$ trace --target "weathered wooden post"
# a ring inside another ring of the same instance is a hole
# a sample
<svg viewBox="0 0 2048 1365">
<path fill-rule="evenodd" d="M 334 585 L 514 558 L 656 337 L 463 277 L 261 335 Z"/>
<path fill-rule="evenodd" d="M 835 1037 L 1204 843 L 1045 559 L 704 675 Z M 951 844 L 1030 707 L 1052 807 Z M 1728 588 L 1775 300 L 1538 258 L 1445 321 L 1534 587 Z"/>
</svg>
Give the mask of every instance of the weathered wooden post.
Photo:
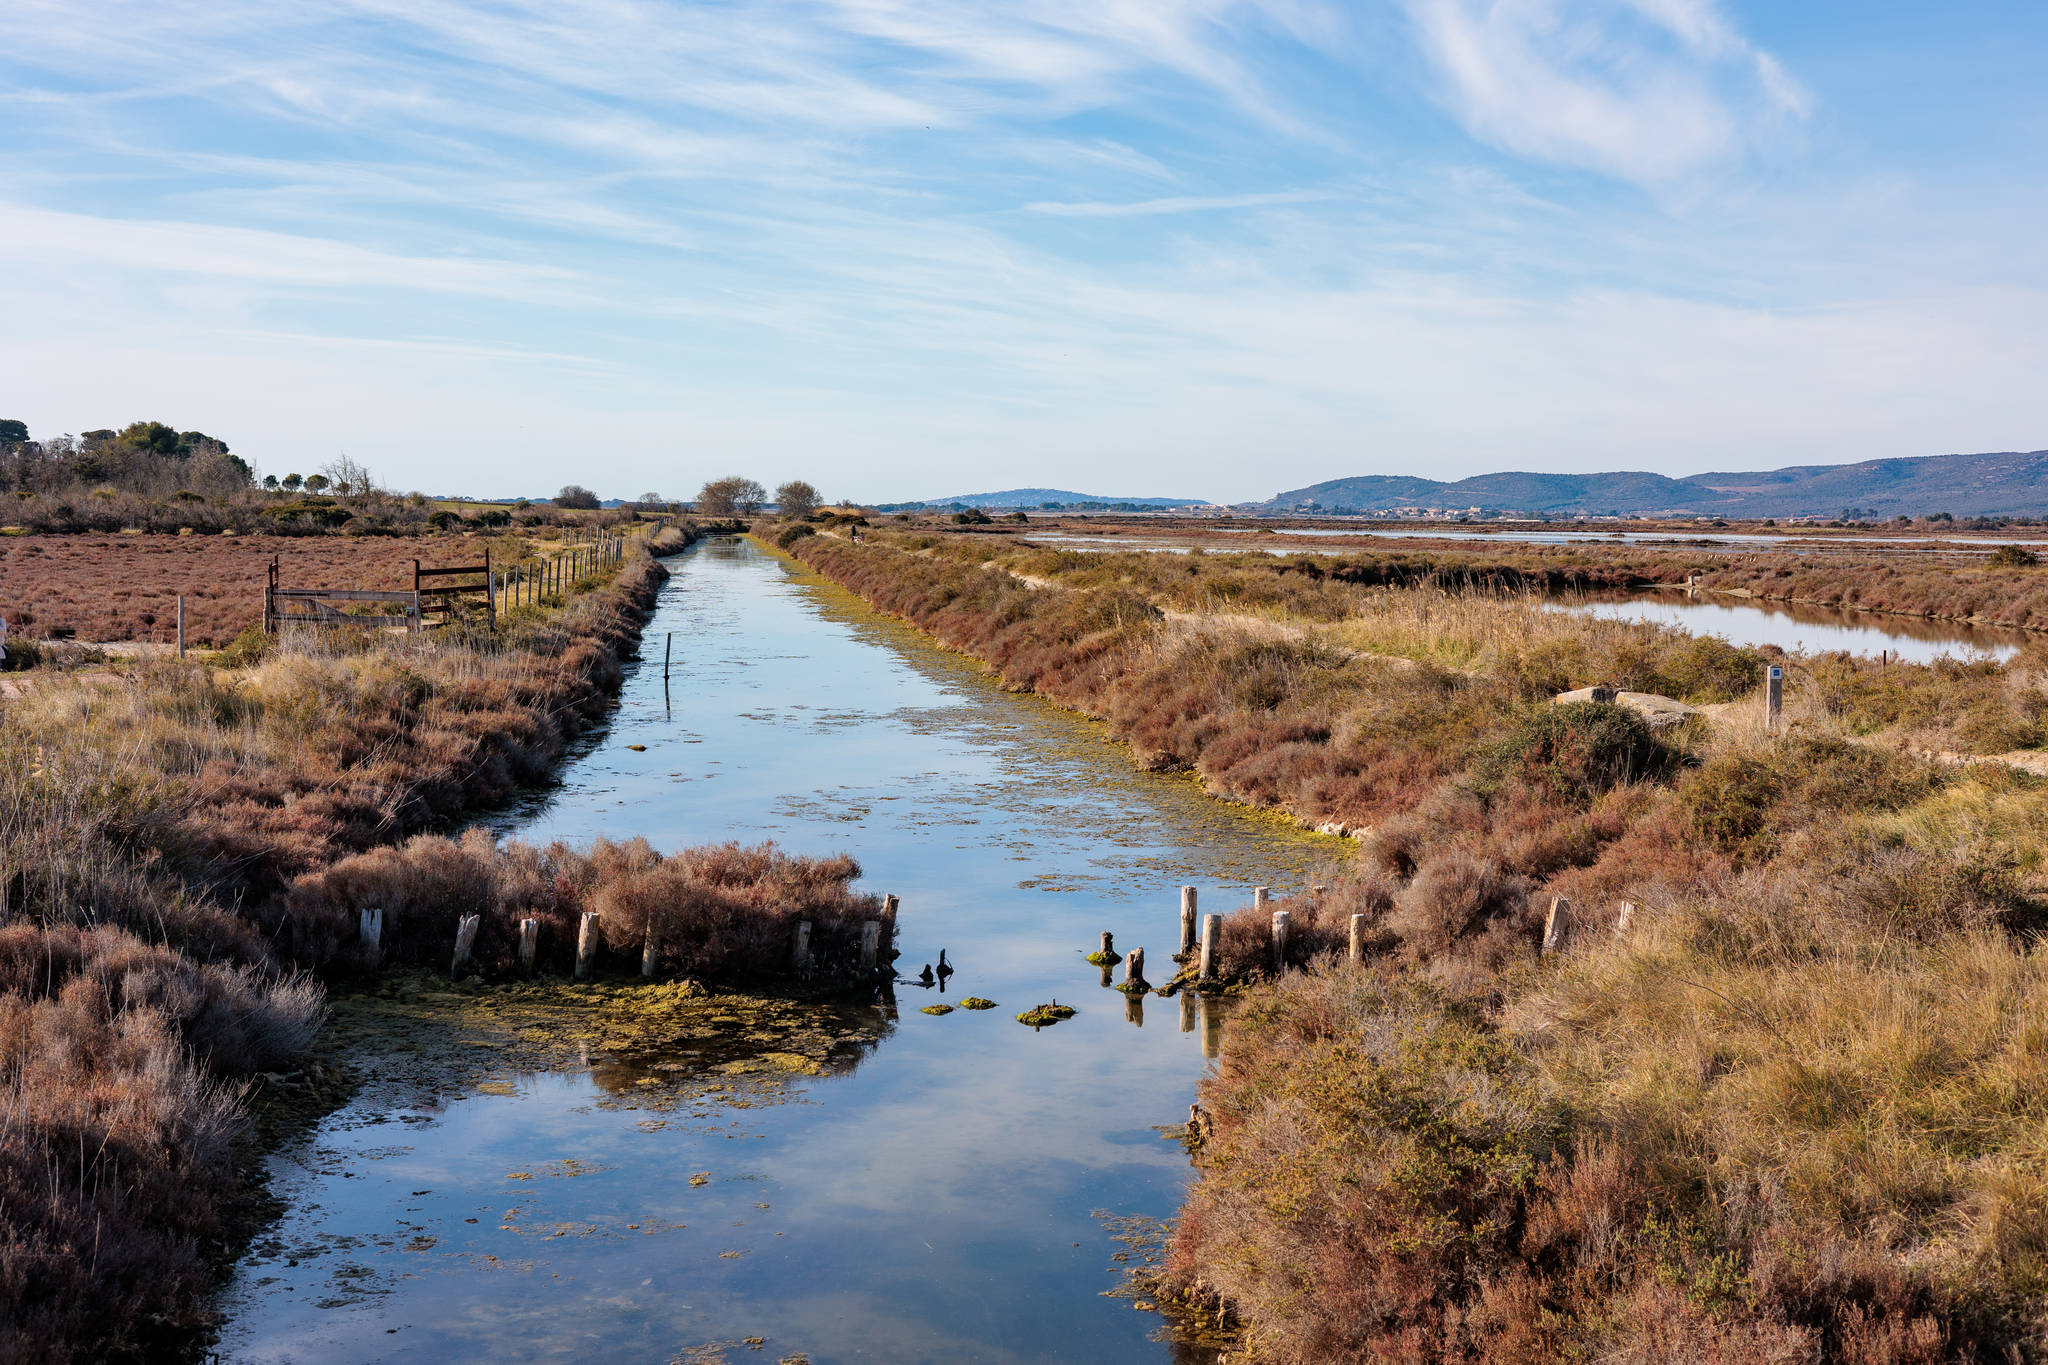
<svg viewBox="0 0 2048 1365">
<path fill-rule="evenodd" d="M 1144 950 L 1141 946 L 1131 950 L 1124 963 L 1125 969 L 1124 988 L 1131 992 L 1141 992 L 1150 987 L 1145 978 L 1143 968 Z"/>
<path fill-rule="evenodd" d="M 460 918 L 454 944 L 454 950 L 451 965 L 451 978 L 459 978 L 463 969 L 469 962 L 480 923 L 480 914 L 468 914 Z"/>
<path fill-rule="evenodd" d="M 1783 666 L 1772 664 L 1767 671 L 1766 702 L 1766 730 L 1775 732 L 1781 724 Z"/>
<path fill-rule="evenodd" d="M 1203 916 L 1198 973 L 1198 980 L 1205 981 L 1213 979 L 1216 963 L 1216 954 L 1219 947 L 1222 917 L 1216 913 Z"/>
<path fill-rule="evenodd" d="M 646 929 L 643 947 L 641 970 L 643 978 L 651 979 L 656 975 L 659 958 L 659 950 L 654 921 L 650 916 Z"/>
<path fill-rule="evenodd" d="M 1562 896 L 1554 896 L 1546 917 L 1541 949 L 1544 955 L 1558 953 L 1564 950 L 1570 936 L 1571 905 L 1568 899 Z"/>
<path fill-rule="evenodd" d="M 1099 953 L 1105 959 L 1116 957 L 1116 952 L 1113 945 L 1113 934 L 1109 931 L 1103 931 L 1101 935 Z"/>
<path fill-rule="evenodd" d="M 539 922 L 537 918 L 527 917 L 520 921 L 520 935 L 518 953 L 518 961 L 521 972 L 530 975 L 535 968 Z"/>
<path fill-rule="evenodd" d="M 177 654 L 182 660 L 186 655 L 186 596 L 180 593 L 177 597 L 176 612 Z"/>
<path fill-rule="evenodd" d="M 1284 971 L 1286 964 L 1286 954 L 1288 933 L 1290 921 L 1290 912 L 1282 910 L 1272 912 L 1271 927 L 1273 958 L 1276 971 Z"/>
<path fill-rule="evenodd" d="M 359 915 L 359 935 L 361 943 L 373 968 L 380 961 L 381 945 L 381 934 L 384 913 L 381 907 L 363 909 Z"/>
<path fill-rule="evenodd" d="M 801 920 L 796 923 L 792 953 L 792 968 L 800 973 L 808 972 L 810 965 L 810 939 L 812 927 L 810 920 Z"/>
<path fill-rule="evenodd" d="M 899 908 L 899 898 L 893 894 L 885 894 L 883 901 L 884 916 L 892 922 Z"/>
<path fill-rule="evenodd" d="M 1349 927 L 1348 959 L 1353 965 L 1363 962 L 1365 934 L 1369 916 L 1363 913 L 1357 913 L 1350 916 Z"/>
<path fill-rule="evenodd" d="M 584 912 L 581 916 L 574 973 L 575 980 L 583 980 L 588 978 L 592 970 L 598 949 L 599 931 L 599 915 L 595 912 Z"/>
<path fill-rule="evenodd" d="M 1327 886 L 1320 884 L 1312 884 L 1309 889 L 1310 893 L 1310 903 L 1312 907 L 1319 908 L 1323 897 L 1327 890 Z"/>
<path fill-rule="evenodd" d="M 1180 890 L 1180 930 L 1179 953 L 1184 954 L 1195 946 L 1197 938 L 1197 888 L 1191 885 L 1183 885 Z"/>
<path fill-rule="evenodd" d="M 860 960 L 862 970 L 874 971 L 878 964 L 879 944 L 881 921 L 869 920 L 862 925 Z"/>
<path fill-rule="evenodd" d="M 1253 896 L 1254 908 L 1262 910 L 1267 907 L 1270 895 L 1268 887 L 1260 886 L 1254 888 Z"/>
<path fill-rule="evenodd" d="M 1620 901 L 1618 906 L 1614 932 L 1618 935 L 1624 935 L 1630 932 L 1636 912 L 1636 905 L 1630 901 Z"/>
</svg>

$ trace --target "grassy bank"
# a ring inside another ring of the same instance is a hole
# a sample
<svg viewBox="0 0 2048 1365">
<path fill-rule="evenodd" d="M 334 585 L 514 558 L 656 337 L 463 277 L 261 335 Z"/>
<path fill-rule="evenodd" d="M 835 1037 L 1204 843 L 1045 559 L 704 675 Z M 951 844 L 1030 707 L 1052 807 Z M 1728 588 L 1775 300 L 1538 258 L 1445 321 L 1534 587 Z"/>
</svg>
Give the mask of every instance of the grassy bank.
<svg viewBox="0 0 2048 1365">
<path fill-rule="evenodd" d="M 572 736 L 602 717 L 666 570 L 640 552 L 615 573 L 577 583 L 566 601 L 417 636 L 332 632 L 233 651 L 211 662 L 165 660 L 94 676 L 37 676 L 0 707 L 0 1275 L 0 1357 L 14 1362 L 169 1358 L 189 1352 L 209 1322 L 208 1286 L 227 1239 L 250 1086 L 300 1057 L 323 1017 L 322 978 L 348 979 L 367 968 L 352 927 L 359 907 L 385 907 L 387 959 L 448 965 L 456 914 L 480 913 L 478 968 L 503 972 L 523 914 L 544 919 L 542 969 L 563 964 L 581 911 L 599 909 L 617 961 L 635 964 L 650 927 L 665 947 L 664 967 L 710 976 L 765 975 L 781 916 L 813 916 L 827 961 L 876 909 L 846 888 L 857 867 L 731 847 L 663 857 L 642 845 L 533 849 L 430 833 L 546 774 Z"/>
<path fill-rule="evenodd" d="M 1226 923 L 1226 967 L 1256 979 L 1200 1098 L 1211 1119 L 1162 1287 L 1189 1307 L 1234 1318 L 1254 1361 L 1942 1361 L 2018 1359 L 2043 1348 L 2048 1211 L 2048 991 L 2034 946 L 2048 915 L 2042 783 L 2016 771 L 1927 764 L 1900 743 L 1932 735 L 2006 748 L 2043 701 L 2030 664 L 1952 670 L 1803 660 L 1786 731 L 1699 721 L 1656 732 L 1624 707 L 1550 704 L 1568 686 L 1608 680 L 1709 705 L 1749 691 L 1762 657 L 1664 632 L 1568 619 L 1499 597 L 1305 579 L 1254 557 L 1064 556 L 965 541 L 878 535 L 864 548 L 817 536 L 794 547 L 813 566 L 988 663 L 1006 682 L 1106 718 L 1152 766 L 1192 765 L 1218 793 L 1367 827 L 1363 857 L 1314 904 L 1292 904 L 1300 969 L 1271 980 L 1263 918 L 1241 910 Z M 1573 907 L 1564 951 L 1539 953 L 1544 914 L 1559 895 Z M 1354 913 L 1367 916 L 1368 961 L 1355 968 L 1332 959 Z"/>
</svg>

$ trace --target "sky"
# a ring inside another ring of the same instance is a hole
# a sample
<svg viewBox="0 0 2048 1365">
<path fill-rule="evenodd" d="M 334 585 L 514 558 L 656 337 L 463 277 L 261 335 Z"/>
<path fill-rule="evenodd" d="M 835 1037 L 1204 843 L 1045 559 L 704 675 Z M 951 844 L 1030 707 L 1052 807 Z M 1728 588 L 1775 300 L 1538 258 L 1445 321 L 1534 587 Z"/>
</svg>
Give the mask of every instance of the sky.
<svg viewBox="0 0 2048 1365">
<path fill-rule="evenodd" d="M 311 471 L 344 452 L 398 490 L 542 496 L 573 480 L 609 496 L 688 496 L 708 477 L 808 478 L 830 496 L 882 501 L 1027 486 L 1238 501 L 1355 473 L 1460 477 L 1500 469 L 1698 472 L 2048 445 L 2048 5 L 1972 0 L 1358 0 L 809 0 L 667 4 L 658 0 L 0 0 L 0 411 L 45 436 L 153 418 L 219 436 L 266 472 Z"/>
</svg>

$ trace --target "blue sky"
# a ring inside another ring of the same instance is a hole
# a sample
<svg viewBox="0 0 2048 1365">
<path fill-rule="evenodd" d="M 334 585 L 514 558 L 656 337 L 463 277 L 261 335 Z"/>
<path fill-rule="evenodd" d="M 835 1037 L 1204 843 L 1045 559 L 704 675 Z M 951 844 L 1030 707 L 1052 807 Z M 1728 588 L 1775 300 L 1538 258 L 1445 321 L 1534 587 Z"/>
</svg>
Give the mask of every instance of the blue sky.
<svg viewBox="0 0 2048 1365">
<path fill-rule="evenodd" d="M 875 500 L 1025 485 L 1242 499 L 1349 473 L 1462 475 L 1503 468 L 1693 471 L 2047 445 L 2048 6 L 1980 3 L 1716 3 L 1712 0 L 1088 0 L 985 5 L 909 0 L 672 4 L 633 0 L 97 0 L 89 5 L 0 0 L 0 298 L 0 410 L 42 435 L 150 417 L 219 434 L 269 471 L 310 470 L 344 450 L 397 488 L 544 493 L 573 478 L 610 495 L 689 494 L 706 476 L 809 477 L 828 493 Z"/>
</svg>

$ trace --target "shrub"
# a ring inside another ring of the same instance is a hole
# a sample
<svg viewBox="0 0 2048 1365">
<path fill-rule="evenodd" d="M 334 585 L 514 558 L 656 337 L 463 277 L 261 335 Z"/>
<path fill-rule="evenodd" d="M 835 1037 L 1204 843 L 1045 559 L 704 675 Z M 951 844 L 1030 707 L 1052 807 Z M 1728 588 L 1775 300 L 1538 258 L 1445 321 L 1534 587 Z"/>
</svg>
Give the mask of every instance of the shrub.
<svg viewBox="0 0 2048 1365">
<path fill-rule="evenodd" d="M 816 534 L 816 529 L 809 524 L 800 522 L 785 527 L 777 535 L 776 542 L 780 547 L 786 550 L 795 545 L 798 541 Z"/>
<path fill-rule="evenodd" d="M 1620 705 L 1586 702 L 1563 705 L 1540 705 L 1523 712 L 1509 734 L 1491 747 L 1475 767 L 1475 788 L 1486 793 L 1511 780 L 1535 788 L 1569 804 L 1584 806 L 1599 794 L 1621 783 L 1667 779 L 1678 767 L 1680 754 L 1651 731 L 1640 714 Z"/>
</svg>

